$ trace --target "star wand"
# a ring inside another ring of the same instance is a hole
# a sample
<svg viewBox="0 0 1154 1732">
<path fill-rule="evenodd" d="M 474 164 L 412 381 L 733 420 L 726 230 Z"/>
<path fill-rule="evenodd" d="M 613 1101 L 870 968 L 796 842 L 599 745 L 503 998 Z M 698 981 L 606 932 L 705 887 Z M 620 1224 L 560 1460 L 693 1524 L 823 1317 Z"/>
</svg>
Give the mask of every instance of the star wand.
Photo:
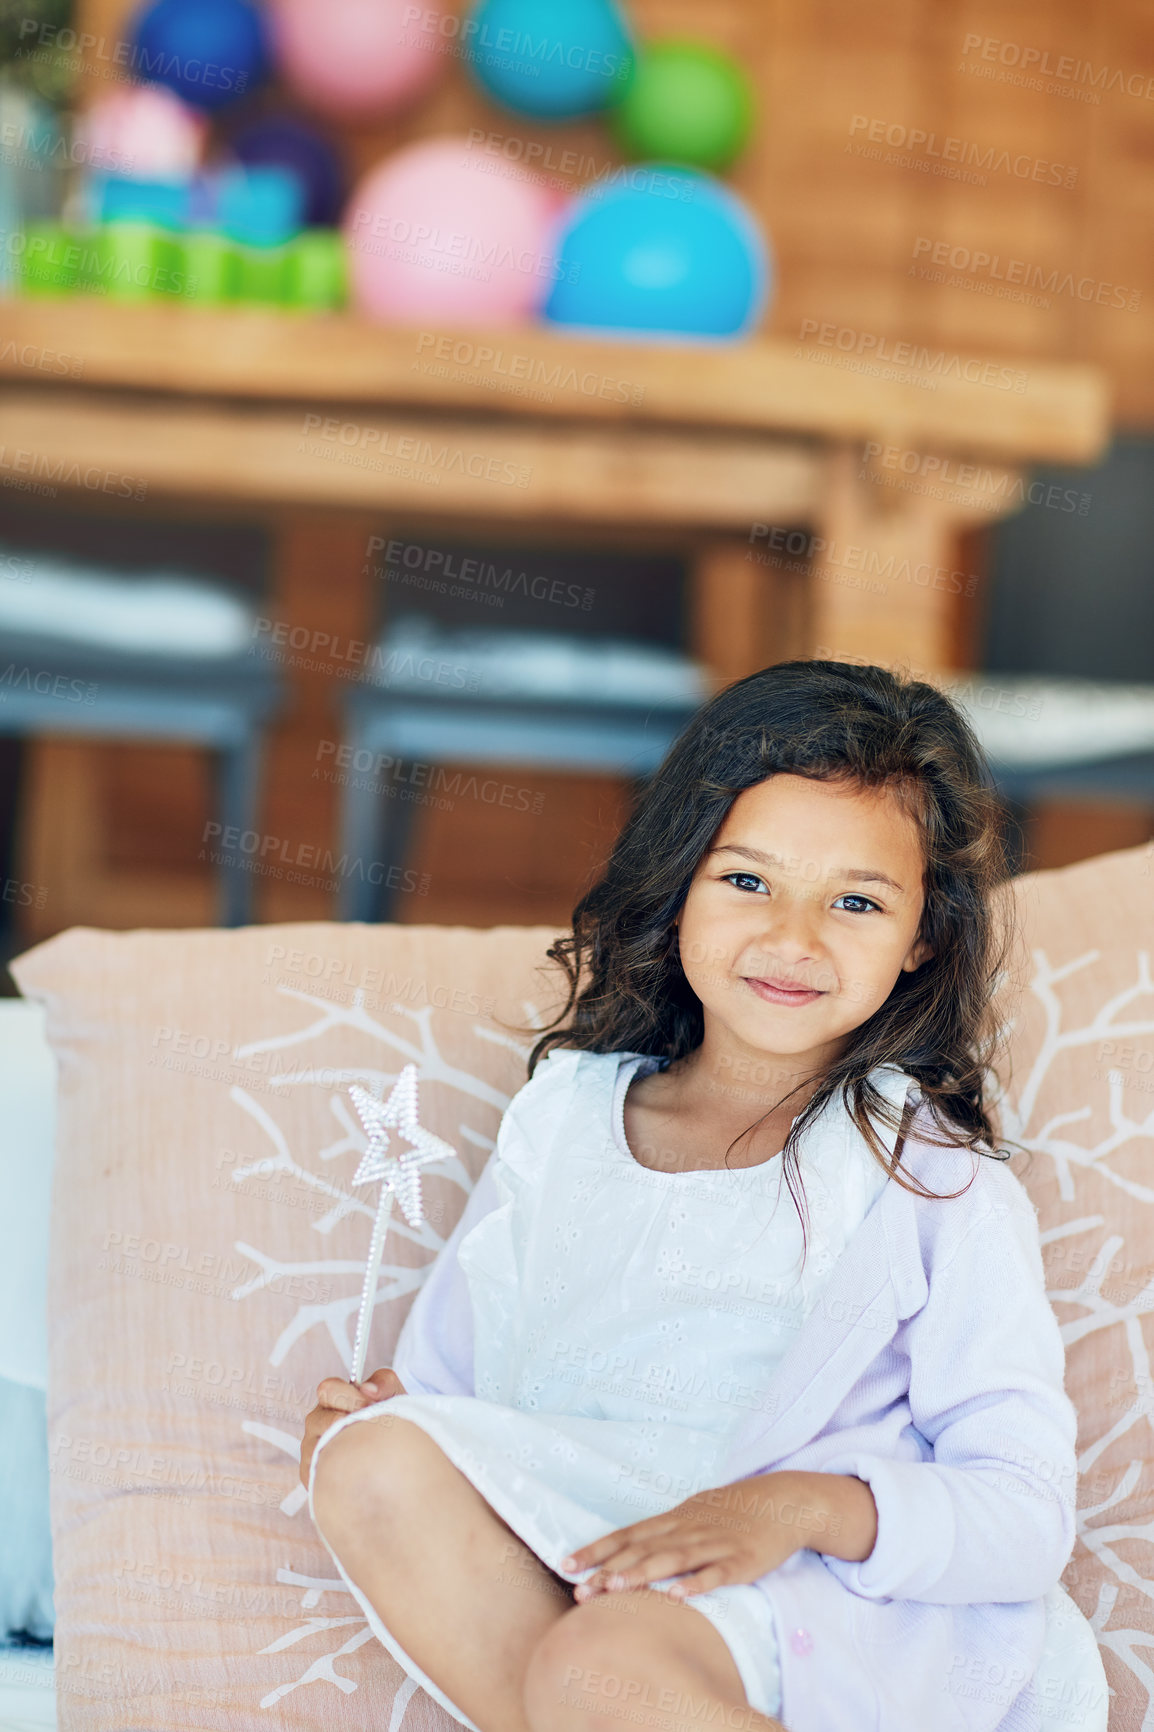
<svg viewBox="0 0 1154 1732">
<path fill-rule="evenodd" d="M 420 1169 L 434 1161 L 455 1158 L 456 1151 L 447 1142 L 428 1131 L 418 1122 L 418 1067 L 410 1062 L 403 1068 L 388 1099 L 382 1102 L 357 1084 L 348 1089 L 368 1138 L 368 1147 L 351 1182 L 356 1185 L 379 1181 L 382 1187 L 368 1257 L 357 1322 L 350 1380 L 355 1384 L 362 1382 L 380 1265 L 395 1197 L 399 1202 L 406 1221 L 415 1229 L 424 1219 Z M 412 1147 L 395 1155 L 388 1155 L 389 1129 L 395 1129 Z"/>
</svg>

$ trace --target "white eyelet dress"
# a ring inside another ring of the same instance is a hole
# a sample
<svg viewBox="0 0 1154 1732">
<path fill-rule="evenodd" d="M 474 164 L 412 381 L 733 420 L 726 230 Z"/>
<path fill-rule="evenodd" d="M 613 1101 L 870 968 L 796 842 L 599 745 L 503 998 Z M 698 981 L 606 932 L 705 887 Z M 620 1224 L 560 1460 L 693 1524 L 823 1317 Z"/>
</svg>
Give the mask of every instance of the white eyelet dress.
<svg viewBox="0 0 1154 1732">
<path fill-rule="evenodd" d="M 410 1393 L 384 1403 L 389 1414 L 419 1425 L 536 1555 L 571 1583 L 590 1573 L 561 1570 L 561 1558 L 582 1545 L 719 1484 L 730 1440 L 752 1409 L 768 1404 L 775 1366 L 796 1334 L 839 1255 L 888 1181 L 839 1101 L 831 1102 L 806 1133 L 799 1152 L 808 1218 L 804 1270 L 801 1225 L 778 1158 L 744 1169 L 665 1172 L 641 1166 L 625 1143 L 623 1107 L 629 1083 L 657 1062 L 637 1054 L 596 1055 L 564 1051 L 552 1054 L 513 1100 L 469 1210 L 487 1187 L 489 1210 L 457 1242 L 442 1253 L 402 1332 L 393 1363 L 407 1391 L 450 1387 L 433 1321 L 453 1284 L 472 1314 L 474 1394 Z M 779 1639 L 770 1601 L 752 1585 L 731 1585 L 691 1598 L 688 1604 L 715 1624 L 731 1651 L 751 1706 L 770 1716 L 780 1712 Z M 341 1569 L 377 1637 L 412 1677 L 464 1725 L 473 1724 L 406 1655 Z M 900 1108 L 910 1079 L 885 1065 L 872 1078 Z M 316 1453 L 345 1425 L 382 1413 L 380 1403 L 330 1427 Z"/>
</svg>

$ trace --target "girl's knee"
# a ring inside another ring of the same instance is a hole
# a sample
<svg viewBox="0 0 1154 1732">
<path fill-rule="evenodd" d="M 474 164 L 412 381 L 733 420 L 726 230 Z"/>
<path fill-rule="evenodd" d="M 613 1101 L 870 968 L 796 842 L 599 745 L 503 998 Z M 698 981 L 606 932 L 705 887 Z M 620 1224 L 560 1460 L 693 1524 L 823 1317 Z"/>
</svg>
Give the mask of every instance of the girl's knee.
<svg viewBox="0 0 1154 1732">
<path fill-rule="evenodd" d="M 317 1525 L 330 1541 L 348 1529 L 357 1532 L 390 1530 L 420 1494 L 420 1481 L 435 1445 L 417 1427 L 382 1415 L 379 1419 L 368 1419 L 346 1426 L 334 1436 L 319 1443 L 313 1484 L 313 1504 Z"/>
<path fill-rule="evenodd" d="M 619 1594 L 576 1607 L 554 1622 L 532 1651 L 525 1673 L 523 1699 L 527 1717 L 532 1727 L 583 1723 L 586 1713 L 614 1713 L 613 1704 L 624 1708 L 644 1691 L 644 1679 L 640 1677 L 634 1616 L 636 1595 Z"/>
</svg>

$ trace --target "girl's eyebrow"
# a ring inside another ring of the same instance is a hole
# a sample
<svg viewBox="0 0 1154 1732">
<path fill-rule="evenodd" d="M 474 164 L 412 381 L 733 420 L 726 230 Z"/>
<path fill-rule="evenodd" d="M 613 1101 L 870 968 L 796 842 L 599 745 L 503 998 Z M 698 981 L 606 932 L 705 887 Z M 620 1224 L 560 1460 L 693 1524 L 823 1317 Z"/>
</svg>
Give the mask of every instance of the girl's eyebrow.
<svg viewBox="0 0 1154 1732">
<path fill-rule="evenodd" d="M 835 868 L 829 874 L 860 883 L 874 883 L 886 886 L 900 894 L 905 894 L 903 887 L 883 873 L 874 869 Z M 779 857 L 744 845 L 724 844 L 711 849 L 710 853 L 730 852 L 767 866 L 779 866 L 785 863 Z"/>
</svg>

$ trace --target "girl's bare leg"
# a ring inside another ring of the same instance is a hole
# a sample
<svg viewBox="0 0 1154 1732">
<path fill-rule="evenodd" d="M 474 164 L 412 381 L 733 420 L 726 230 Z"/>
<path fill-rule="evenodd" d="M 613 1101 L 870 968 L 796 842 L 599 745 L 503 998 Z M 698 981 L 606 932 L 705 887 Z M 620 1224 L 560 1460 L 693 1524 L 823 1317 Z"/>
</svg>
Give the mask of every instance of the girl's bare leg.
<svg viewBox="0 0 1154 1732">
<path fill-rule="evenodd" d="M 732 1728 L 737 1732 L 786 1732 L 781 1723 L 750 1708 L 734 1659 L 716 1626 L 691 1606 L 652 1590 L 603 1594 L 569 1611 L 539 1639 L 529 1660 L 523 1696 L 531 1732 L 603 1732 L 615 1720 L 657 1728 L 657 1732 L 705 1732 L 714 1727 Z"/>
<path fill-rule="evenodd" d="M 750 1709 L 730 1651 L 715 1626 L 699 1613 L 656 1592 L 606 1594 L 576 1607 L 569 1585 L 545 1568 L 420 1427 L 386 1414 L 348 1426 L 322 1448 L 315 1472 L 314 1511 L 321 1532 L 396 1641 L 430 1679 L 485 1732 L 605 1732 L 606 1719 L 639 1707 L 643 1721 L 663 1732 L 697 1732 L 720 1723 L 739 1732 L 785 1732 L 780 1724 Z"/>
<path fill-rule="evenodd" d="M 419 1426 L 385 1414 L 350 1425 L 323 1446 L 315 1470 L 314 1507 L 317 1524 L 352 1581 L 363 1591 L 401 1648 L 483 1732 L 532 1732 L 523 1707 L 522 1690 L 528 1659 L 543 1635 L 574 1605 L 570 1587 L 541 1564 Z"/>
</svg>

